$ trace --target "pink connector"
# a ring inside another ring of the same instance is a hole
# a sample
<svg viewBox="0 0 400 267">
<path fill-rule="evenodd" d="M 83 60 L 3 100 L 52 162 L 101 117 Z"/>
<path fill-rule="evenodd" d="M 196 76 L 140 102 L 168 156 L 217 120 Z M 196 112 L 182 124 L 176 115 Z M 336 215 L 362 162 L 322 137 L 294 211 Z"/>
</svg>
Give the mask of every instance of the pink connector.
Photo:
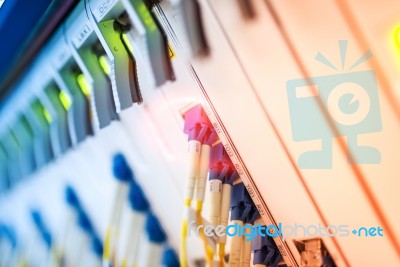
<svg viewBox="0 0 400 267">
<path fill-rule="evenodd" d="M 216 134 L 209 119 L 208 118 L 202 106 L 199 104 L 185 112 L 183 116 L 185 122 L 184 127 L 184 131 L 188 136 L 188 140 L 196 140 L 202 143 L 202 144 L 206 144 L 211 145 L 214 141 L 216 137 Z"/>
<path fill-rule="evenodd" d="M 234 166 L 229 157 L 222 143 L 219 143 L 211 147 L 210 163 L 209 166 L 210 174 L 209 179 L 218 179 L 224 182 L 226 182 L 225 181 L 230 183 L 230 179 L 233 174 L 234 174 L 235 170 Z"/>
</svg>

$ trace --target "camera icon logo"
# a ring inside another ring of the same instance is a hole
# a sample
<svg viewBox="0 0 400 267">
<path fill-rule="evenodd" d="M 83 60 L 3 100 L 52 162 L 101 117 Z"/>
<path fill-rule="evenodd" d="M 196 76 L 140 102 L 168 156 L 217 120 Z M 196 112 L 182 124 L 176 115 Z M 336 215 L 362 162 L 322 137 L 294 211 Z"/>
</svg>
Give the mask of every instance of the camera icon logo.
<svg viewBox="0 0 400 267">
<path fill-rule="evenodd" d="M 322 140 L 321 150 L 305 151 L 298 159 L 298 164 L 301 169 L 327 169 L 332 168 L 332 144 L 333 138 L 343 136 L 347 138 L 348 161 L 352 164 L 379 164 L 381 160 L 381 154 L 379 150 L 370 146 L 362 146 L 358 144 L 358 135 L 382 131 L 382 125 L 376 76 L 373 70 L 343 73 L 330 75 L 291 80 L 287 81 L 286 86 L 288 97 L 292 134 L 294 140 L 300 142 L 316 140 Z M 342 62 L 342 71 L 344 67 L 347 45 L 347 41 L 339 41 L 339 45 Z M 331 68 L 338 70 L 326 57 L 318 53 L 315 59 Z M 366 61 L 372 54 L 368 51 L 351 66 L 350 70 Z M 312 86 L 316 95 L 302 95 L 301 90 L 305 88 L 309 90 Z M 315 97 L 319 97 L 321 103 L 327 111 L 326 115 L 321 111 L 316 103 Z M 332 132 L 327 121 L 327 115 L 336 128 L 338 132 Z"/>
</svg>

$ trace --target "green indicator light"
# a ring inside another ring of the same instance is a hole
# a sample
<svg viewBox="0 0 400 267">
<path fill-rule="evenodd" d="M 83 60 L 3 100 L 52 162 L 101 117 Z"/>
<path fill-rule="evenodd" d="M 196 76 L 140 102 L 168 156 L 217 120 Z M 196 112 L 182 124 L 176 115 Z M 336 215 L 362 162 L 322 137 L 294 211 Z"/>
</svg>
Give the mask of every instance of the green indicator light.
<svg viewBox="0 0 400 267">
<path fill-rule="evenodd" d="M 141 17 L 143 22 L 147 27 L 147 28 L 149 31 L 153 31 L 157 29 L 157 27 L 147 7 L 143 2 L 138 8 L 140 17 Z"/>
<path fill-rule="evenodd" d="M 59 94 L 59 98 L 61 103 L 65 109 L 65 110 L 69 110 L 69 109 L 71 105 L 71 100 L 69 96 L 63 91 L 60 91 Z"/>
<path fill-rule="evenodd" d="M 99 57 L 99 61 L 100 65 L 102 68 L 105 74 L 109 75 L 111 71 L 111 67 L 110 66 L 109 61 L 106 55 L 103 55 Z"/>
<path fill-rule="evenodd" d="M 52 120 L 52 118 L 50 114 L 46 108 L 44 107 L 42 107 L 42 110 L 45 118 L 48 123 L 51 124 Z"/>
<path fill-rule="evenodd" d="M 400 47 L 400 25 L 396 27 L 393 34 L 395 44 L 399 47 Z"/>
<path fill-rule="evenodd" d="M 122 33 L 122 39 L 124 43 L 128 49 L 131 53 L 133 52 L 133 48 L 129 40 L 128 41 L 128 36 L 124 33 Z"/>
<path fill-rule="evenodd" d="M 87 80 L 85 76 L 83 74 L 79 74 L 77 77 L 77 81 L 79 86 L 80 87 L 82 92 L 87 96 L 90 96 L 92 89 L 90 84 Z"/>
</svg>

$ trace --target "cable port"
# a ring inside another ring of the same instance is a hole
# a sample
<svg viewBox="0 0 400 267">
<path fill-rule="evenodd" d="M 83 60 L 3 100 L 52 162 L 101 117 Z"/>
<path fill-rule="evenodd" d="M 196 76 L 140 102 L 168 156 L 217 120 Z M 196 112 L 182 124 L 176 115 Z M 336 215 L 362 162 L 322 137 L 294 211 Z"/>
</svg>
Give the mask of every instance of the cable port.
<svg viewBox="0 0 400 267">
<path fill-rule="evenodd" d="M 301 266 L 308 267 L 337 267 L 333 260 L 332 256 L 330 255 L 323 242 L 321 238 L 312 238 L 314 239 L 298 240 L 294 240 L 294 243 L 301 256 Z"/>
</svg>

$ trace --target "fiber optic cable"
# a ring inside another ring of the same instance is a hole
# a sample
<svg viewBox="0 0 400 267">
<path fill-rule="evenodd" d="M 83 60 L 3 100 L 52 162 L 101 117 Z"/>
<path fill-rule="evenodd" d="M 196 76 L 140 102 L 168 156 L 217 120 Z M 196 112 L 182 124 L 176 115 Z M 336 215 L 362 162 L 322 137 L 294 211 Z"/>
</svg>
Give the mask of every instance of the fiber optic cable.
<svg viewBox="0 0 400 267">
<path fill-rule="evenodd" d="M 209 167 L 209 192 L 210 210 L 209 219 L 212 225 L 216 226 L 219 225 L 227 226 L 229 219 L 230 202 L 231 194 L 231 189 L 233 182 L 238 176 L 238 175 L 222 143 L 219 143 L 212 146 Z M 226 236 L 218 237 L 218 250 L 219 266 L 224 266 L 225 262 L 224 257 L 225 252 Z"/>
<path fill-rule="evenodd" d="M 211 156 L 209 170 L 209 185 L 210 209 L 209 220 L 212 225 L 217 226 L 220 221 L 221 211 L 221 203 L 222 195 L 223 181 L 229 177 L 232 171 L 233 166 L 221 142 L 211 148 Z"/>
<path fill-rule="evenodd" d="M 252 210 L 253 204 L 251 199 L 243 183 L 241 181 L 240 183 L 234 184 L 232 188 L 231 201 L 231 223 L 236 224 L 242 229 L 245 221 L 248 216 Z M 230 251 L 229 263 L 229 267 L 240 267 L 240 263 L 242 252 L 242 243 L 243 239 L 241 235 L 234 235 L 231 240 Z"/>
<path fill-rule="evenodd" d="M 0 255 L 0 266 L 10 266 L 15 262 L 17 254 L 17 240 L 15 232 L 12 228 L 6 225 L 1 224 L 0 227 L 0 240 L 1 248 L 0 252 L 2 252 Z"/>
<path fill-rule="evenodd" d="M 179 260 L 175 252 L 172 248 L 167 247 L 164 251 L 163 253 L 162 262 L 162 267 L 180 267 L 179 262 Z"/>
<path fill-rule="evenodd" d="M 272 237 L 264 233 L 264 236 L 260 235 L 255 236 L 252 241 L 253 261 L 253 267 L 267 267 L 271 266 L 273 267 L 277 266 L 282 259 L 282 257 Z M 262 220 L 258 219 L 255 223 L 259 226 L 261 225 L 265 226 Z"/>
<path fill-rule="evenodd" d="M 78 218 L 77 222 L 79 227 L 80 233 L 79 238 L 79 242 L 74 242 L 75 252 L 76 256 L 75 261 L 73 266 L 79 266 L 83 265 L 87 250 L 91 247 L 91 237 L 94 231 L 93 228 L 91 221 L 83 210 L 80 210 L 78 214 Z"/>
<path fill-rule="evenodd" d="M 47 250 L 46 253 L 46 257 L 45 261 L 47 262 L 49 259 L 52 246 L 53 242 L 53 238 L 47 227 L 47 225 L 45 224 L 41 214 L 38 210 L 32 210 L 31 213 L 31 217 L 36 228 L 36 230 L 40 237 Z"/>
<path fill-rule="evenodd" d="M 141 262 L 140 267 L 149 267 L 160 266 L 162 258 L 163 247 L 165 242 L 166 242 L 167 238 L 166 234 L 161 225 L 157 217 L 153 214 L 150 211 L 147 215 L 145 228 L 147 237 L 147 241 L 143 246 L 143 254 L 142 252 L 143 259 L 142 264 Z"/>
<path fill-rule="evenodd" d="M 67 256 L 69 256 L 63 264 L 67 266 L 85 266 L 96 267 L 101 266 L 101 262 L 103 251 L 102 243 L 97 234 L 88 216 L 84 210 L 81 204 L 77 194 L 71 186 L 67 185 L 65 189 L 65 199 L 69 208 L 68 210 L 64 232 L 64 239 L 63 243 L 66 248 L 69 248 Z M 78 232 L 73 231 L 76 224 L 78 227 Z M 84 253 L 90 249 L 92 253 Z"/>
<path fill-rule="evenodd" d="M 127 238 L 125 246 L 125 253 L 120 265 L 122 267 L 128 267 L 137 266 L 138 254 L 140 242 L 140 236 L 144 229 L 145 224 L 146 216 L 149 210 L 149 203 L 142 189 L 138 184 L 131 180 L 128 198 L 130 206 L 129 218 L 129 222 L 127 234 Z"/>
<path fill-rule="evenodd" d="M 189 167 L 186 181 L 185 200 L 185 211 L 182 223 L 181 233 L 180 256 L 180 263 L 181 267 L 187 267 L 187 252 L 186 241 L 188 233 L 188 223 L 191 218 L 191 204 L 194 197 L 195 187 L 197 182 L 199 188 L 196 193 L 197 205 L 196 209 L 197 211 L 196 222 L 202 221 L 201 214 L 202 206 L 202 202 L 204 198 L 204 189 L 205 185 L 204 181 L 207 173 L 206 168 L 209 155 L 209 149 L 206 147 L 203 148 L 205 154 L 201 163 L 201 152 L 203 143 L 209 147 L 209 143 L 213 141 L 210 137 L 215 137 L 215 135 L 211 133 L 212 129 L 212 126 L 200 104 L 188 110 L 184 115 L 185 124 L 184 127 L 184 131 L 188 136 L 188 147 Z M 206 251 L 207 258 L 212 257 L 212 252 L 209 251 L 204 235 L 202 238 Z M 198 182 L 199 172 L 201 172 L 202 180 Z M 205 136 L 209 139 L 204 140 Z"/>
<path fill-rule="evenodd" d="M 196 225 L 203 225 L 203 219 L 202 215 L 203 205 L 206 187 L 208 172 L 210 161 L 211 146 L 217 136 L 215 131 L 213 127 L 210 127 L 207 132 L 204 136 L 202 145 L 201 146 L 199 165 L 198 177 L 195 185 L 196 213 Z M 210 246 L 206 236 L 205 237 L 204 232 L 200 231 L 200 237 L 202 240 L 206 255 L 206 259 L 208 266 L 212 266 L 212 262 L 214 253 L 214 249 Z"/>
<path fill-rule="evenodd" d="M 229 218 L 229 214 L 231 198 L 231 194 L 233 182 L 239 177 L 237 171 L 233 171 L 229 177 L 223 181 L 222 189 L 221 204 L 219 220 L 219 225 L 222 225 L 226 227 L 228 226 Z M 227 240 L 227 236 L 226 235 L 218 237 L 218 251 L 219 263 L 220 267 L 223 267 L 225 264 L 225 248 Z"/>
<path fill-rule="evenodd" d="M 78 212 L 78 218 L 77 222 L 79 227 L 80 233 L 78 243 L 75 239 L 74 245 L 76 249 L 75 253 L 77 256 L 76 261 L 73 266 L 101 266 L 101 257 L 103 250 L 102 244 L 98 236 L 90 219 L 84 210 L 80 209 Z M 89 251 L 92 253 L 87 253 Z"/>
<path fill-rule="evenodd" d="M 68 258 L 67 264 L 74 266 L 79 266 L 82 262 L 83 253 L 89 246 L 89 241 L 87 237 L 86 238 L 86 233 L 91 231 L 92 226 L 89 220 L 84 212 L 79 199 L 76 192 L 71 186 L 67 186 L 65 190 L 65 198 L 69 208 L 67 211 L 65 228 L 64 231 L 64 243 L 68 253 Z M 74 232 L 76 224 L 78 231 Z"/>
<path fill-rule="evenodd" d="M 243 237 L 242 246 L 241 252 L 240 267 L 250 267 L 251 263 L 252 243 L 252 239 L 248 240 L 246 235 L 245 234 Z M 244 226 L 246 234 L 249 235 L 251 234 L 254 228 L 253 227 L 254 223 L 260 216 L 254 204 L 253 205 L 252 209 L 249 213 L 245 220 Z"/>
<path fill-rule="evenodd" d="M 86 236 L 88 231 L 91 231 L 92 226 L 89 220 L 84 212 L 83 208 L 76 192 L 70 185 L 67 185 L 65 189 L 65 198 L 68 208 L 66 211 L 66 217 L 63 232 L 62 246 L 64 247 L 65 252 L 66 256 L 65 263 L 69 266 L 76 266 L 82 261 L 80 259 L 82 251 L 88 249 L 89 243 L 88 239 Z"/>
<path fill-rule="evenodd" d="M 77 210 L 80 209 L 80 202 L 77 195 L 75 191 L 71 186 L 67 185 L 65 189 L 65 200 L 67 204 L 68 209 L 66 211 L 66 216 L 64 226 L 62 232 L 62 236 L 61 245 L 64 250 L 66 255 L 66 259 L 65 259 L 67 266 L 72 262 L 72 259 L 74 255 L 68 251 L 69 246 L 69 242 L 68 242 L 72 235 L 72 229 L 74 225 L 77 220 Z"/>
<path fill-rule="evenodd" d="M 95 235 L 92 239 L 92 243 L 91 250 L 92 248 L 94 258 L 92 260 L 92 266 L 89 267 L 97 267 L 101 266 L 102 261 L 103 249 L 103 245 L 101 240 L 96 236 Z"/>
<path fill-rule="evenodd" d="M 117 247 L 117 243 L 119 232 L 119 227 L 120 223 L 125 200 L 127 199 L 129 187 L 129 183 L 133 178 L 133 174 L 124 156 L 119 153 L 114 156 L 113 161 L 113 173 L 116 180 L 116 189 L 114 193 L 114 196 L 111 213 L 107 230 L 105 236 L 104 242 L 103 263 L 103 267 L 114 266 L 115 262 Z"/>
</svg>

